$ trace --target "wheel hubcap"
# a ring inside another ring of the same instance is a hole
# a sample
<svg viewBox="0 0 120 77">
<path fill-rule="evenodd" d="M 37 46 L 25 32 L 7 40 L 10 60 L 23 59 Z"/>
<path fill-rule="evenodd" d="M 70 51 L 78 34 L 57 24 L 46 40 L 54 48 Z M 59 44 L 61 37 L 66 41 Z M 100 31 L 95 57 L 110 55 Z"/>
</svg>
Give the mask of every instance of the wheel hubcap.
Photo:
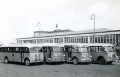
<svg viewBox="0 0 120 77">
<path fill-rule="evenodd" d="M 8 61 L 9 60 L 5 59 L 5 62 L 8 63 Z"/>
<path fill-rule="evenodd" d="M 73 61 L 74 64 L 77 64 L 77 60 L 75 58 Z"/>
<path fill-rule="evenodd" d="M 103 61 L 105 60 L 101 59 L 99 60 L 100 64 L 103 64 L 105 62 Z"/>
<path fill-rule="evenodd" d="M 26 65 L 29 65 L 29 61 L 27 59 L 26 61 Z"/>
</svg>

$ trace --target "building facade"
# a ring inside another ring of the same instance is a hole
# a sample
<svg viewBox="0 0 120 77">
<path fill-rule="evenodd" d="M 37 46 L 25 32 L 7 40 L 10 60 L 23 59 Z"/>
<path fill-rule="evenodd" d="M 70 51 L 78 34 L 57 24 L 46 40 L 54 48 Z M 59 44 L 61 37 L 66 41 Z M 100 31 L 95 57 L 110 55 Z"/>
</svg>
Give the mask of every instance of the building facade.
<svg viewBox="0 0 120 77">
<path fill-rule="evenodd" d="M 39 43 L 64 43 L 62 42 L 67 43 L 94 43 L 94 30 L 88 30 L 78 31 L 74 31 L 67 29 L 68 30 L 64 30 L 56 29 L 58 30 L 50 31 L 36 31 L 35 30 L 34 35 L 33 37 L 23 38 L 17 38 L 17 43 L 34 43 L 32 44 Z M 118 47 L 120 47 L 120 30 L 112 30 L 104 28 L 100 28 L 102 29 L 96 29 L 95 32 L 95 43 L 109 43 L 114 44 Z"/>
</svg>

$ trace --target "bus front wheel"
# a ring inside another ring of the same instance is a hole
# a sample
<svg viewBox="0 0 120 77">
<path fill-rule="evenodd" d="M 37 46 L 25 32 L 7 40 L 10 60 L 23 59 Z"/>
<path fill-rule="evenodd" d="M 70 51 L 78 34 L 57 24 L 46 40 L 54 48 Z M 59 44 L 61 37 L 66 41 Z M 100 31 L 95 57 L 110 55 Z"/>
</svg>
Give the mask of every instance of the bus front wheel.
<svg viewBox="0 0 120 77">
<path fill-rule="evenodd" d="M 105 64 L 106 62 L 104 58 L 102 57 L 101 56 L 98 60 L 100 64 Z"/>
<path fill-rule="evenodd" d="M 72 62 L 73 60 L 73 64 L 76 64 L 74 65 L 78 64 L 78 59 L 77 58 L 73 58 Z"/>
<path fill-rule="evenodd" d="M 25 59 L 25 65 L 29 66 L 30 65 L 30 61 L 27 59 Z"/>
<path fill-rule="evenodd" d="M 9 61 L 7 57 L 4 59 L 6 64 L 8 64 Z"/>
</svg>

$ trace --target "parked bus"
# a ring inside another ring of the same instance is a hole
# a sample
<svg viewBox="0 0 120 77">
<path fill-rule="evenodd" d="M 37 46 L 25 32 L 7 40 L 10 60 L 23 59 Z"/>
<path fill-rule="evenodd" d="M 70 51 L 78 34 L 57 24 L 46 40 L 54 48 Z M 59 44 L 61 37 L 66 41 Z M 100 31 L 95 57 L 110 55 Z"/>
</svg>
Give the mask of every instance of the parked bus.
<svg viewBox="0 0 120 77">
<path fill-rule="evenodd" d="M 44 61 L 43 54 L 43 52 L 39 49 L 41 49 L 43 48 L 37 45 L 29 44 L 24 45 L 22 44 L 10 44 L 8 45 L 4 45 L 0 47 L 1 60 L 5 61 L 7 63 L 11 61 L 12 62 L 18 62 L 25 63 L 25 65 L 30 65 L 31 63 L 42 62 Z"/>
<path fill-rule="evenodd" d="M 48 44 L 50 43 L 46 44 L 48 43 L 44 44 L 42 44 L 42 50 L 44 54 L 44 62 L 46 63 L 47 62 L 51 63 L 52 62 L 64 62 L 65 60 L 64 47 L 60 45 L 52 44 Z"/>
<path fill-rule="evenodd" d="M 118 56 L 116 54 L 115 50 L 113 49 L 115 49 L 113 45 L 111 44 L 101 44 L 95 43 L 93 44 L 87 44 L 90 48 L 91 53 L 92 57 L 92 62 L 94 63 L 107 64 L 112 64 L 112 62 L 116 61 L 117 58 L 118 60 Z"/>
<path fill-rule="evenodd" d="M 64 45 L 65 49 L 65 58 L 66 62 L 73 62 L 73 64 L 78 64 L 79 62 L 84 63 L 91 63 L 91 56 L 92 58 L 90 51 L 89 52 L 89 47 L 86 45 L 82 44 L 68 43 L 65 43 L 61 45 Z"/>
</svg>

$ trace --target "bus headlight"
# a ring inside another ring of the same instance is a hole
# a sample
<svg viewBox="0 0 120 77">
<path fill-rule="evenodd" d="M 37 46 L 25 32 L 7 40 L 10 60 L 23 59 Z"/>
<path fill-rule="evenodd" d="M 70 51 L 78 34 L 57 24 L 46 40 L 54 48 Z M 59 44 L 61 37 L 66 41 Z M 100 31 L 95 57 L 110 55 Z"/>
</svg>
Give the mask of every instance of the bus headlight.
<svg viewBox="0 0 120 77">
<path fill-rule="evenodd" d="M 92 56 L 89 57 L 92 58 Z"/>
<path fill-rule="evenodd" d="M 48 60 L 51 60 L 51 58 L 48 58 Z"/>
<path fill-rule="evenodd" d="M 120 59 L 119 58 L 116 54 L 116 59 Z"/>
</svg>

